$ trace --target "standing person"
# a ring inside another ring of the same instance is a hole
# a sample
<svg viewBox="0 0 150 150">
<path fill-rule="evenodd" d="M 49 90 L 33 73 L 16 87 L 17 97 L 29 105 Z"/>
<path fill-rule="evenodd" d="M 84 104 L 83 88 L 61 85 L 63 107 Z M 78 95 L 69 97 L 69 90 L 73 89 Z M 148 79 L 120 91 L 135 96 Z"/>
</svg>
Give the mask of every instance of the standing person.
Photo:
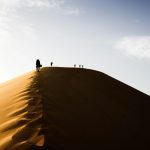
<svg viewBox="0 0 150 150">
<path fill-rule="evenodd" d="M 40 65 L 40 60 L 38 58 L 36 61 L 36 69 L 39 73 L 40 69 L 40 67 L 42 67 L 41 63 Z"/>
<path fill-rule="evenodd" d="M 50 63 L 52 68 L 53 65 L 53 62 Z"/>
</svg>

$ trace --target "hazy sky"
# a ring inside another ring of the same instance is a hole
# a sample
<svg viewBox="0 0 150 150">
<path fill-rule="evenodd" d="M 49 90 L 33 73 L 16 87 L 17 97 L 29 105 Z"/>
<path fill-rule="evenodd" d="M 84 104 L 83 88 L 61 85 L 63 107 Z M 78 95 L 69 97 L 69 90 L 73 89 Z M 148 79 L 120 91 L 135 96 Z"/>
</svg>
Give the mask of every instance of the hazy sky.
<svg viewBox="0 0 150 150">
<path fill-rule="evenodd" d="M 98 70 L 103 72 L 131 86 L 148 94 L 150 94 L 150 21 L 149 17 L 150 11 L 150 0 L 0 0 L 0 82 L 3 82 L 14 77 L 18 76 L 31 70 L 35 69 L 35 60 L 39 58 L 43 66 L 49 66 L 50 62 L 53 61 L 55 66 L 66 66 L 71 67 L 75 64 L 82 64 L 87 68 Z"/>
</svg>

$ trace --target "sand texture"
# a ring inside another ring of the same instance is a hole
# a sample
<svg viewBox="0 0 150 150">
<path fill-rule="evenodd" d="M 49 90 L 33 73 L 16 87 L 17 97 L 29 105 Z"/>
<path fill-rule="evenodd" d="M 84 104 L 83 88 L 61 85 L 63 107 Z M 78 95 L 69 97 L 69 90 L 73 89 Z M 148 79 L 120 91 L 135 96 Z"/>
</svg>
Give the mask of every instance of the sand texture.
<svg viewBox="0 0 150 150">
<path fill-rule="evenodd" d="M 45 67 L 39 72 L 34 71 L 0 85 L 0 150 L 34 150 L 38 149 L 53 150 L 109 150 L 113 149 L 118 150 L 150 150 L 150 97 L 147 95 L 125 84 L 100 72 L 85 69 L 73 68 L 65 68 Z"/>
</svg>

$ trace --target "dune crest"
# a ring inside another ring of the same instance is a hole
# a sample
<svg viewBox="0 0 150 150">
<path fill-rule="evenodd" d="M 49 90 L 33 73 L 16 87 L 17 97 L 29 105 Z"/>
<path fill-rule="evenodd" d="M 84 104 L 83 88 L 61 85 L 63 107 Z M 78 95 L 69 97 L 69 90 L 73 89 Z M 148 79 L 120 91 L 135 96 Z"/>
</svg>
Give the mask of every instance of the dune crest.
<svg viewBox="0 0 150 150">
<path fill-rule="evenodd" d="M 114 148 L 116 150 L 123 150 L 132 149 L 136 150 L 143 149 L 150 149 L 149 141 L 150 133 L 150 121 L 149 117 L 150 113 L 150 97 L 143 93 L 107 75 L 100 72 L 78 68 L 62 68 L 49 67 L 45 68 L 42 68 L 40 72 L 32 72 L 8 82 L 0 85 L 0 115 L 2 116 L 0 119 L 0 150 L 31 150 L 42 149 L 63 150 L 61 149 L 70 150 L 81 150 L 85 149 L 88 150 L 95 149 L 109 150 Z"/>
</svg>

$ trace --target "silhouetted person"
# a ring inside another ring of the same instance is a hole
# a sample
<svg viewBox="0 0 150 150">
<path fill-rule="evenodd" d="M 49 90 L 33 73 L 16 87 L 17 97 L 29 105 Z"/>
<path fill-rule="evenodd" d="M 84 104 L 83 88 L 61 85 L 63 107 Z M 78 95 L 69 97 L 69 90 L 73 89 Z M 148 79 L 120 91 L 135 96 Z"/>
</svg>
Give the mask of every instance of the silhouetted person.
<svg viewBox="0 0 150 150">
<path fill-rule="evenodd" d="M 74 64 L 74 68 L 76 68 L 76 64 Z"/>
<path fill-rule="evenodd" d="M 79 65 L 79 68 L 81 68 L 81 65 Z"/>
<path fill-rule="evenodd" d="M 82 67 L 83 68 L 84 68 L 83 64 Z"/>
<path fill-rule="evenodd" d="M 39 73 L 40 67 L 42 67 L 41 63 L 40 65 L 40 60 L 38 58 L 36 61 L 36 69 Z"/>
<path fill-rule="evenodd" d="M 51 67 L 53 66 L 53 62 L 50 63 Z"/>
</svg>

